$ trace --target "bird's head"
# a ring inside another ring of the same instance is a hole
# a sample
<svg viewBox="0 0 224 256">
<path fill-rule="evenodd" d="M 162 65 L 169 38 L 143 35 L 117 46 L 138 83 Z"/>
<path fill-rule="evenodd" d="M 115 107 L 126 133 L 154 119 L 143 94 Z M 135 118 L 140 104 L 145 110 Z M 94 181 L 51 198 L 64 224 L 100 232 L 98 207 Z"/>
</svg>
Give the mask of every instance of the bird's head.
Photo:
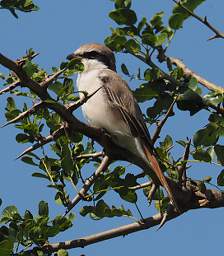
<svg viewBox="0 0 224 256">
<path fill-rule="evenodd" d="M 92 44 L 84 44 L 73 53 L 67 56 L 67 59 L 70 60 L 77 58 L 81 59 L 81 60 L 84 65 L 84 71 L 88 71 L 88 70 L 106 67 L 114 71 L 116 71 L 115 61 L 115 57 L 113 53 L 109 48 L 104 45 L 99 44 L 95 43 L 90 43 Z"/>
</svg>

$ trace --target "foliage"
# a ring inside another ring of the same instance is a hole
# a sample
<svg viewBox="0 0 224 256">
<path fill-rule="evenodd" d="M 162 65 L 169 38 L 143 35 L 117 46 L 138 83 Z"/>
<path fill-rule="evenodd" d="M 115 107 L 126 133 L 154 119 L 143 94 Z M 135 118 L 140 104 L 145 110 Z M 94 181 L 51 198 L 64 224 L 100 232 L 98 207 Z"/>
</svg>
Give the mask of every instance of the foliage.
<svg viewBox="0 0 224 256">
<path fill-rule="evenodd" d="M 140 60 L 144 63 L 144 70 L 138 70 L 137 74 L 132 74 L 124 63 L 120 66 L 122 71 L 129 79 L 136 79 L 140 85 L 133 91 L 138 103 L 146 103 L 145 120 L 151 125 L 156 125 L 166 118 L 171 118 L 179 111 L 188 111 L 191 116 L 196 115 L 201 111 L 205 111 L 208 115 L 208 123 L 195 132 L 192 142 L 185 138 L 177 142 L 169 134 L 163 138 L 155 138 L 158 142 L 156 149 L 162 169 L 171 180 L 177 182 L 181 179 L 179 170 L 185 168 L 188 161 L 192 161 L 208 163 L 214 162 L 222 167 L 215 186 L 224 186 L 224 147 L 223 143 L 224 129 L 223 109 L 224 103 L 223 95 L 218 92 L 209 92 L 203 89 L 195 78 L 184 74 L 183 70 L 172 63 L 166 55 L 166 51 L 175 35 L 175 31 L 183 27 L 184 21 L 190 17 L 189 13 L 179 5 L 175 5 L 168 24 L 163 21 L 164 11 L 157 13 L 152 17 L 139 17 L 131 7 L 131 0 L 114 0 L 114 9 L 109 13 L 109 17 L 116 23 L 116 27 L 111 30 L 111 35 L 105 39 L 105 44 L 116 52 L 127 53 Z M 95 170 L 101 161 L 101 156 L 93 157 L 99 147 L 81 133 L 70 129 L 59 111 L 53 111 L 52 106 L 57 110 L 61 106 L 71 112 L 71 107 L 80 106 L 80 97 L 75 93 L 74 84 L 71 75 L 82 71 L 83 67 L 79 60 L 65 61 L 57 67 L 53 67 L 50 75 L 33 60 L 37 55 L 33 49 L 29 49 L 18 61 L 23 72 L 36 83 L 46 88 L 46 99 L 40 99 L 39 95 L 26 86 L 20 84 L 18 77 L 12 72 L 0 76 L 4 82 L 4 86 L 0 94 L 10 91 L 10 95 L 7 99 L 5 110 L 6 120 L 17 128 L 18 132 L 15 138 L 18 143 L 33 145 L 21 154 L 21 160 L 30 166 L 33 171 L 32 176 L 47 182 L 47 186 L 55 191 L 55 202 L 68 211 L 72 201 L 70 190 L 71 185 L 75 189 L 86 186 L 85 178 L 88 182 L 88 176 L 84 171 L 88 163 Z M 169 206 L 169 200 L 161 188 L 157 188 L 152 198 L 148 198 L 152 186 L 150 173 L 144 176 L 133 174 L 128 167 L 118 165 L 106 169 L 94 182 L 89 192 L 84 194 L 81 199 L 85 204 L 79 209 L 82 216 L 89 216 L 95 220 L 116 217 L 133 217 L 133 211 L 127 208 L 136 207 L 142 194 L 138 192 L 142 177 L 150 183 L 144 189 L 144 193 L 146 204 L 153 202 L 158 212 L 165 212 Z M 27 250 L 37 246 L 37 255 L 46 255 L 40 248 L 49 243 L 51 238 L 72 227 L 74 217 L 72 213 L 68 216 L 59 215 L 54 218 L 49 217 L 48 202 L 40 201 L 38 208 L 38 215 L 32 214 L 28 209 L 21 215 L 14 205 L 6 207 L 1 213 L 0 242 L 0 255 L 7 256 L 15 253 L 19 256 L 25 256 Z M 1 8 L 8 9 L 17 18 L 16 10 L 27 12 L 38 10 L 37 6 L 31 1 L 11 1 L 1 0 L 0 4 Z M 205 1 L 184 0 L 180 2 L 192 12 Z M 107 194 L 112 195 L 118 199 L 115 205 L 110 206 L 107 202 Z M 173 156 L 172 147 L 181 147 L 180 156 Z M 204 186 L 211 183 L 211 177 L 205 177 L 200 181 Z M 187 159 L 182 156 L 186 153 L 187 146 L 191 145 Z M 66 250 L 59 250 L 56 255 L 67 255 Z M 24 103 L 22 107 L 18 104 L 18 97 L 22 97 Z M 174 108 L 170 107 L 175 104 Z"/>
<path fill-rule="evenodd" d="M 6 9 L 10 11 L 12 15 L 16 18 L 18 18 L 17 12 L 16 12 L 17 10 L 23 12 L 29 12 L 36 11 L 40 8 L 35 4 L 34 4 L 32 0 L 1 0 L 0 3 L 0 8 L 2 9 Z"/>
</svg>

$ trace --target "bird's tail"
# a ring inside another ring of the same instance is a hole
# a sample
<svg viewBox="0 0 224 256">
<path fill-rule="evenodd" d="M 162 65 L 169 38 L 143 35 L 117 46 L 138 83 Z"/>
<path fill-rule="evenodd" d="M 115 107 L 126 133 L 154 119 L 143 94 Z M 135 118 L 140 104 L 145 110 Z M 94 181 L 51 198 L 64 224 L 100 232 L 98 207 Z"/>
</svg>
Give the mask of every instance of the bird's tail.
<svg viewBox="0 0 224 256">
<path fill-rule="evenodd" d="M 156 158 L 149 150 L 146 145 L 143 145 L 143 147 L 145 154 L 147 158 L 150 162 L 151 167 L 158 178 L 162 186 L 165 188 L 172 203 L 178 212 L 179 211 L 180 211 L 177 203 L 174 196 L 173 192 L 166 179 L 162 171 Z"/>
</svg>

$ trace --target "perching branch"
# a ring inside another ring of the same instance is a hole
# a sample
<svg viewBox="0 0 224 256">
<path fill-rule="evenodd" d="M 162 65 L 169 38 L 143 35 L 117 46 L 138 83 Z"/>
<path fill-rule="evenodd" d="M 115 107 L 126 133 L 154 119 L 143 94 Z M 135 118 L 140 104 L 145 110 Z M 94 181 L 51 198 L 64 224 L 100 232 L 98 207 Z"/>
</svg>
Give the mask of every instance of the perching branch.
<svg viewBox="0 0 224 256">
<path fill-rule="evenodd" d="M 171 0 L 175 3 L 188 13 L 190 15 L 206 26 L 212 31 L 216 34 L 208 39 L 209 40 L 211 40 L 216 38 L 220 38 L 224 39 L 224 33 L 222 33 L 219 31 L 209 22 L 208 21 L 206 16 L 203 18 L 199 16 L 184 6 L 181 2 L 176 0 Z"/>
</svg>

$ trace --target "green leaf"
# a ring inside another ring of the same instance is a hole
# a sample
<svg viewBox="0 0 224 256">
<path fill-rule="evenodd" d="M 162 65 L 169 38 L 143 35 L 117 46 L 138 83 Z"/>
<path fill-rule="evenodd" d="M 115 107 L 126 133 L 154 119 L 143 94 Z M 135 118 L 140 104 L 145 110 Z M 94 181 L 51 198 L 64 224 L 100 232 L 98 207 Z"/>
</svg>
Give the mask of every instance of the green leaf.
<svg viewBox="0 0 224 256">
<path fill-rule="evenodd" d="M 36 172 L 31 175 L 34 177 L 43 178 L 49 180 L 49 177 L 47 175 L 40 173 L 38 173 Z"/>
<path fill-rule="evenodd" d="M 195 160 L 197 160 L 205 162 L 211 162 L 211 158 L 210 154 L 206 151 L 200 148 L 196 150 L 192 155 Z"/>
<path fill-rule="evenodd" d="M 32 213 L 28 210 L 26 210 L 24 214 L 24 219 L 27 220 L 32 220 L 33 218 L 33 217 Z"/>
<path fill-rule="evenodd" d="M 70 228 L 71 226 L 72 228 L 72 221 L 74 217 L 74 215 L 69 216 L 68 218 L 66 217 L 60 216 L 60 215 L 56 217 L 53 221 L 53 226 L 57 227 L 61 232 L 62 232 Z"/>
<path fill-rule="evenodd" d="M 167 150 L 171 150 L 170 149 L 173 145 L 173 141 L 171 136 L 170 135 L 166 135 L 166 136 L 163 142 L 160 142 L 161 147 L 167 151 Z"/>
<path fill-rule="evenodd" d="M 10 112 L 16 109 L 16 107 L 14 99 L 12 97 L 8 97 L 7 100 L 6 110 L 9 112 Z"/>
<path fill-rule="evenodd" d="M 194 91 L 190 89 L 188 89 L 185 93 L 179 96 L 177 103 L 177 105 L 180 110 L 184 110 L 184 111 L 188 110 L 189 111 L 191 116 L 195 114 L 199 111 L 205 107 L 205 105 L 202 98 L 199 94 Z"/>
<path fill-rule="evenodd" d="M 129 52 L 134 53 L 138 53 L 141 49 L 140 45 L 133 39 L 131 39 L 127 41 L 125 45 L 126 48 Z"/>
<path fill-rule="evenodd" d="M 214 145 L 218 141 L 219 135 L 217 129 L 218 131 L 218 127 L 217 125 L 213 123 L 209 123 L 204 129 L 198 130 L 195 134 L 193 138 L 193 142 L 196 147 L 201 145 L 206 146 Z"/>
<path fill-rule="evenodd" d="M 222 165 L 224 165 L 224 146 L 220 145 L 215 145 L 214 148 L 214 150 L 216 154 L 218 162 Z"/>
<path fill-rule="evenodd" d="M 122 8 L 130 8 L 131 6 L 131 0 L 114 0 L 115 4 L 115 8 L 117 9 Z"/>
<path fill-rule="evenodd" d="M 114 20 L 117 24 L 122 25 L 132 25 L 137 21 L 137 17 L 134 11 L 126 8 L 121 8 L 114 10 L 109 13 L 109 17 Z"/>
<path fill-rule="evenodd" d="M 23 67 L 23 71 L 25 71 L 28 76 L 31 77 L 34 73 L 38 71 L 38 69 L 37 65 L 31 62 L 32 61 L 28 61 L 23 65 L 22 69 Z"/>
<path fill-rule="evenodd" d="M 61 165 L 66 175 L 70 176 L 74 169 L 74 165 L 73 161 L 72 154 L 71 150 L 69 149 L 69 145 L 65 143 L 63 143 L 62 146 L 62 158 Z"/>
<path fill-rule="evenodd" d="M 8 240 L 4 240 L 0 242 L 0 255 L 3 256 L 9 256 L 13 255 L 13 242 L 11 240 L 7 239 Z"/>
<path fill-rule="evenodd" d="M 17 210 L 16 206 L 12 205 L 13 206 L 9 206 L 4 209 L 2 213 L 0 222 L 1 222 L 5 223 L 11 220 L 13 220 L 14 216 L 18 214 L 18 210 Z"/>
<path fill-rule="evenodd" d="M 127 40 L 125 36 L 123 35 L 119 35 L 115 34 L 111 36 L 106 38 L 104 42 L 106 46 L 107 46 L 114 51 L 118 52 L 122 50 L 125 46 L 125 44 Z"/>
<path fill-rule="evenodd" d="M 141 21 L 139 23 L 137 27 L 138 34 L 140 34 L 141 31 L 147 22 L 147 21 L 146 17 L 143 17 Z"/>
<path fill-rule="evenodd" d="M 166 41 L 167 37 L 167 33 L 162 33 L 158 35 L 155 37 L 154 47 L 155 46 L 156 47 L 160 46 Z"/>
<path fill-rule="evenodd" d="M 135 97 L 136 98 L 138 102 L 143 102 L 149 100 L 150 100 L 155 97 L 158 96 L 158 92 L 147 83 L 140 85 L 140 87 L 138 88 L 133 92 Z"/>
<path fill-rule="evenodd" d="M 26 163 L 34 166 L 38 166 L 39 165 L 35 163 L 31 157 L 25 156 L 21 158 L 22 161 Z"/>
<path fill-rule="evenodd" d="M 20 133 L 16 135 L 16 141 L 19 143 L 26 143 L 30 141 L 31 137 L 29 135 L 22 133 Z"/>
<path fill-rule="evenodd" d="M 38 211 L 39 215 L 44 217 L 48 217 L 49 213 L 48 203 L 44 201 L 40 201 L 39 204 Z"/>
<path fill-rule="evenodd" d="M 147 44 L 147 45 L 155 47 L 156 37 L 153 33 L 143 33 L 142 36 L 142 42 L 143 44 Z"/>
<path fill-rule="evenodd" d="M 162 12 L 156 13 L 150 21 L 151 25 L 157 30 L 157 32 L 161 31 L 164 27 L 163 28 L 163 23 L 162 19 L 164 15 L 164 14 L 163 10 Z"/>
<path fill-rule="evenodd" d="M 224 186 L 224 170 L 222 170 L 218 176 L 217 179 L 217 184 L 220 186 Z"/>
<path fill-rule="evenodd" d="M 177 4 L 173 9 L 173 14 L 169 19 L 169 25 L 171 28 L 176 30 L 181 28 L 183 24 L 183 23 L 187 18 L 191 16 L 186 10 Z M 206 1 L 204 0 L 182 0 L 181 3 L 182 5 L 188 9 L 193 12 L 198 6 L 204 2 Z"/>
<path fill-rule="evenodd" d="M 126 189 L 124 190 L 118 190 L 118 192 L 121 198 L 128 202 L 132 203 L 136 203 L 137 201 L 137 195 L 135 191 Z"/>
<path fill-rule="evenodd" d="M 121 67 L 122 72 L 126 75 L 130 75 L 128 69 L 125 64 L 122 64 Z"/>
<path fill-rule="evenodd" d="M 147 109 L 147 114 L 150 119 L 156 118 L 158 116 L 162 114 L 167 112 L 168 108 L 169 108 L 173 101 L 173 99 L 168 93 L 159 94 L 159 95 L 156 100 L 152 107 L 148 108 Z M 173 113 L 172 113 L 169 115 L 173 115 Z"/>
<path fill-rule="evenodd" d="M 128 216 L 132 216 L 132 214 L 130 210 L 125 210 L 123 206 L 117 208 L 114 206 L 111 207 L 111 208 L 103 201 L 105 200 L 99 200 L 96 205 L 97 206 L 84 206 L 84 207 L 80 209 L 80 215 L 85 216 L 88 214 L 89 214 L 92 219 L 97 220 L 101 219 L 105 217 L 109 217 L 109 218 L 113 217 Z"/>
<path fill-rule="evenodd" d="M 203 98 L 206 104 L 209 105 L 211 104 L 217 106 L 221 103 L 224 102 L 224 95 L 217 93 L 212 92 L 207 94 L 203 97 Z"/>
<path fill-rule="evenodd" d="M 160 212 L 165 212 L 167 209 L 169 203 L 169 199 L 170 198 L 166 197 L 161 200 L 156 200 L 155 203 L 155 208 Z"/>
<path fill-rule="evenodd" d="M 62 249 L 61 248 L 58 252 L 57 250 L 57 256 L 68 256 L 68 252 L 66 250 Z"/>
</svg>

